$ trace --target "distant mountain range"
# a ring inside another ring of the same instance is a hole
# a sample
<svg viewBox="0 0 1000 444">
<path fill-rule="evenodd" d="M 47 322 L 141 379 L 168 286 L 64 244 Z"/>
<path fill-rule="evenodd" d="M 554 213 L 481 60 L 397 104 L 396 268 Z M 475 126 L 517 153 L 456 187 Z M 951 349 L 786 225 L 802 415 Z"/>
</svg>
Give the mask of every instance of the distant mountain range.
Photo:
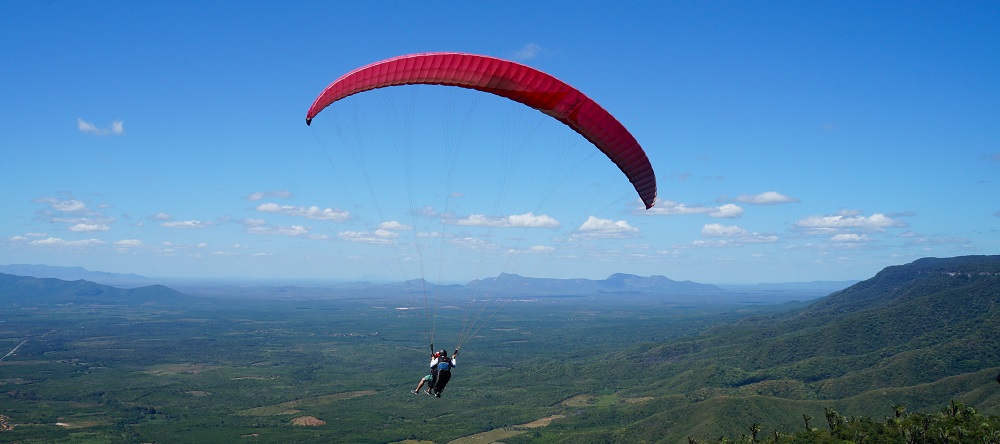
<svg viewBox="0 0 1000 444">
<path fill-rule="evenodd" d="M 645 293 L 668 294 L 717 294 L 725 292 L 720 288 L 712 285 L 695 283 L 690 281 L 678 282 L 659 275 L 644 277 L 626 274 L 613 274 L 605 280 L 533 278 L 506 273 L 493 278 L 488 278 L 470 282 L 466 287 L 491 289 L 496 288 L 507 294 L 530 295 L 590 294 L 599 293 Z"/>
<path fill-rule="evenodd" d="M 135 274 L 126 274 L 91 271 L 81 267 L 70 267 L 21 264 L 13 264 L 11 265 L 0 265 L 0 273 L 22 276 L 28 276 L 40 278 L 54 278 L 68 281 L 79 280 L 85 280 L 106 285 L 121 286 L 127 286 L 131 287 L 149 285 L 156 283 L 153 279 Z"/>
<path fill-rule="evenodd" d="M 323 283 L 311 285 L 309 291 L 300 286 L 302 292 L 317 297 L 316 287 L 343 291 L 362 290 L 382 293 L 401 290 L 410 291 L 431 291 L 447 294 L 475 291 L 485 294 L 497 294 L 523 296 L 582 295 L 608 294 L 627 295 L 681 295 L 686 296 L 713 295 L 722 297 L 749 294 L 771 297 L 771 302 L 813 299 L 850 286 L 858 281 L 830 281 L 718 286 L 687 281 L 675 281 L 661 275 L 647 277 L 618 273 L 602 280 L 537 278 L 504 273 L 496 277 L 475 280 L 466 284 L 436 284 L 420 279 L 390 284 L 366 282 Z M 195 288 L 216 294 L 223 285 L 182 283 L 155 279 L 135 274 L 125 274 L 90 271 L 81 267 L 66 267 L 16 264 L 12 265 L 0 265 L 0 273 L 41 278 L 53 278 L 65 280 L 85 280 L 106 285 L 122 287 L 136 287 L 162 284 L 177 288 Z M 269 288 L 280 288 L 284 296 L 293 293 L 294 286 L 240 285 L 239 293 L 250 293 L 256 296 L 266 296 Z"/>
</svg>

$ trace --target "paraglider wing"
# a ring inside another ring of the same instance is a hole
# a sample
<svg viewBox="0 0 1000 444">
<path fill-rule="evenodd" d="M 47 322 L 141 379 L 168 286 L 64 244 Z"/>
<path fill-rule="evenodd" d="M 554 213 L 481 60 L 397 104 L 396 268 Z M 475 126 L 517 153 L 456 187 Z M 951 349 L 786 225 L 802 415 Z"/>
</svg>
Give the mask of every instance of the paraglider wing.
<svg viewBox="0 0 1000 444">
<path fill-rule="evenodd" d="M 335 80 L 320 94 L 309 109 L 306 118 L 307 125 L 321 111 L 332 103 L 354 94 L 379 88 L 401 85 L 426 84 L 462 87 L 486 92 L 510 99 L 536 109 L 562 122 L 580 134 L 607 155 L 630 180 L 648 210 L 653 206 L 656 195 L 655 175 L 648 158 L 638 142 L 618 120 L 591 99 L 576 89 L 548 74 L 522 64 L 492 57 L 461 53 L 421 53 L 391 58 L 356 69 Z"/>
</svg>

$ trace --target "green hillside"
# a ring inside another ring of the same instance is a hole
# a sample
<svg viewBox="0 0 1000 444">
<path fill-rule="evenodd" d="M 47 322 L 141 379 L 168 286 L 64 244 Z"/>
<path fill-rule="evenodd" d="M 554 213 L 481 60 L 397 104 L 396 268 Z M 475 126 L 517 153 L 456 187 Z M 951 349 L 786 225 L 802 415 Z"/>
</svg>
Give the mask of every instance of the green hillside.
<svg viewBox="0 0 1000 444">
<path fill-rule="evenodd" d="M 887 268 L 873 277 L 792 312 L 751 318 L 714 328 L 695 337 L 653 345 L 637 345 L 588 370 L 615 384 L 612 388 L 620 398 L 651 399 L 641 404 L 625 404 L 602 411 L 590 410 L 585 417 L 548 428 L 535 438 L 566 442 L 566 434 L 587 429 L 589 424 L 619 424 L 615 427 L 595 427 L 577 437 L 582 441 L 635 438 L 640 441 L 687 442 L 687 437 L 741 436 L 754 423 L 765 424 L 765 429 L 794 430 L 802 427 L 803 413 L 822 420 L 825 408 L 834 408 L 847 415 L 863 415 L 878 418 L 891 414 L 893 405 L 901 404 L 913 411 L 935 411 L 955 399 L 993 414 L 1000 413 L 1000 388 L 994 380 L 1000 365 L 1000 256 L 971 256 L 946 259 L 924 258 L 911 264 Z"/>
</svg>

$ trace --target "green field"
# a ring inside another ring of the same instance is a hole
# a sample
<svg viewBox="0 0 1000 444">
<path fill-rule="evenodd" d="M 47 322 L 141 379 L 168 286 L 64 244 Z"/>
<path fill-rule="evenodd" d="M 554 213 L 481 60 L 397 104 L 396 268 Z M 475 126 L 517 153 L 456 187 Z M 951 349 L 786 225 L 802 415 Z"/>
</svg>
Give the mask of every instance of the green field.
<svg viewBox="0 0 1000 444">
<path fill-rule="evenodd" d="M 761 308 L 731 306 L 708 309 L 684 308 L 642 299 L 613 304 L 597 298 L 559 298 L 508 303 L 461 351 L 455 376 L 441 399 L 409 393 L 426 369 L 428 347 L 423 317 L 414 310 L 397 310 L 406 300 L 381 297 L 330 301 L 287 301 L 212 299 L 182 307 L 76 304 L 8 305 L 0 327 L 0 346 L 10 349 L 27 339 L 17 353 L 0 362 L 1 413 L 12 426 L 0 435 L 0 441 L 28 443 L 177 442 L 390 442 L 411 439 L 444 442 L 494 430 L 523 432 L 532 421 L 615 402 L 605 377 L 589 374 L 585 367 L 626 346 L 663 341 L 695 333 L 714 323 L 739 318 Z M 463 310 L 441 308 L 435 330 L 439 347 L 452 348 L 448 341 L 458 333 Z"/>
</svg>

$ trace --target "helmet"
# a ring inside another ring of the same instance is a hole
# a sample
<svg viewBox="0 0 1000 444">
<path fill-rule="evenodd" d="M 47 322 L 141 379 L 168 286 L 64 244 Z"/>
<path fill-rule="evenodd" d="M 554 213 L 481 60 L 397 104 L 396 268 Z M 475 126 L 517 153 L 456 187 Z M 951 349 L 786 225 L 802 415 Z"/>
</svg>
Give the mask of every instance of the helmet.
<svg viewBox="0 0 1000 444">
<path fill-rule="evenodd" d="M 438 354 L 440 357 L 446 357 L 448 356 L 447 351 L 442 349 L 442 350 L 439 351 Z"/>
</svg>

